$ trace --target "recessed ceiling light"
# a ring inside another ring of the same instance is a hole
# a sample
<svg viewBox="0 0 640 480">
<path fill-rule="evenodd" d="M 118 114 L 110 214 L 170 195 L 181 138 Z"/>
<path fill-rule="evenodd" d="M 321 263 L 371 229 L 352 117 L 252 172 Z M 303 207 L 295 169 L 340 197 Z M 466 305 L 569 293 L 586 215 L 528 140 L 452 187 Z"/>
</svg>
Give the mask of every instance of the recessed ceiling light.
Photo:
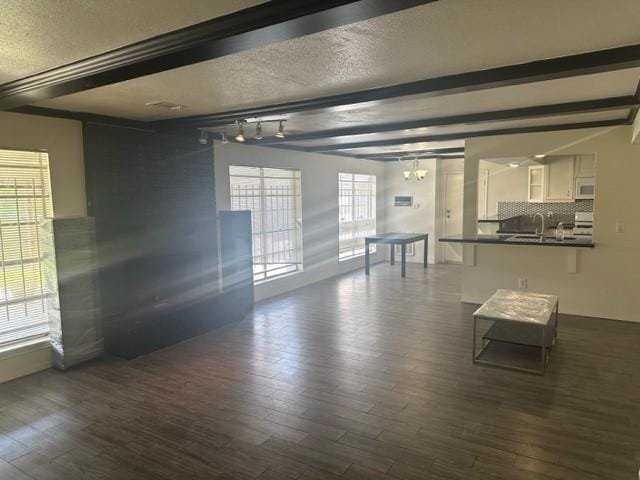
<svg viewBox="0 0 640 480">
<path fill-rule="evenodd" d="M 182 105 L 171 102 L 163 101 L 154 101 L 145 103 L 146 106 L 160 108 L 168 110 L 177 111 L 187 108 L 185 105 Z"/>
</svg>

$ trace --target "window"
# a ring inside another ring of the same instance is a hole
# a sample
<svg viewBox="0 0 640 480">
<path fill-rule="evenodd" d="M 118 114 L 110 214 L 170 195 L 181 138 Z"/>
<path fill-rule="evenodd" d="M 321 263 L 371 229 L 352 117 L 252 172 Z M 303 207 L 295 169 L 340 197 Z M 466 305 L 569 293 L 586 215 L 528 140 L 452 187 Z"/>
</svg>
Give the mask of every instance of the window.
<svg viewBox="0 0 640 480">
<path fill-rule="evenodd" d="M 343 260 L 364 254 L 364 238 L 369 235 L 374 235 L 376 231 L 376 176 L 346 173 L 339 173 L 339 260 Z M 370 245 L 371 251 L 375 253 L 375 245 Z"/>
<path fill-rule="evenodd" d="M 53 216 L 48 159 L 48 154 L 44 152 L 32 152 L 0 149 L 0 346 L 39 336 L 48 334 L 48 326 L 45 285 L 43 279 L 43 268 L 39 240 L 39 222 L 44 218 Z"/>
<path fill-rule="evenodd" d="M 252 214 L 252 238 L 254 283 L 259 283 L 286 274 L 302 270 L 302 234 L 300 172 L 296 170 L 238 166 L 229 166 L 231 206 L 231 210 L 250 210 Z"/>
</svg>

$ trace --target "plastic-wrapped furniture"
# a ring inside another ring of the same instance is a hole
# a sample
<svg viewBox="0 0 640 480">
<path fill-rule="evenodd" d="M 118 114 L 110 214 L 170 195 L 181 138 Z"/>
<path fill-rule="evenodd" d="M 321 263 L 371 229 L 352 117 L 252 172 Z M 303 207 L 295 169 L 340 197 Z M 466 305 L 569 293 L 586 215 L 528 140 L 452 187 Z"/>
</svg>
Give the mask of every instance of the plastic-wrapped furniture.
<svg viewBox="0 0 640 480">
<path fill-rule="evenodd" d="M 93 217 L 77 217 L 44 220 L 40 225 L 40 241 L 43 264 L 43 273 L 47 291 L 47 307 L 54 366 L 63 370 L 100 355 L 103 350 L 103 342 L 97 283 L 95 237 L 95 226 Z"/>
<path fill-rule="evenodd" d="M 478 309 L 473 313 L 473 363 L 489 365 L 540 374 L 544 374 L 550 351 L 556 341 L 557 335 L 558 313 L 558 297 L 554 295 L 549 295 L 517 290 L 506 290 L 500 289 Z M 494 361 L 489 358 L 491 344 L 508 344 L 540 348 L 540 362 L 538 368 L 525 368 Z M 480 351 L 476 354 L 477 334 L 477 325 L 479 319 L 487 321 L 492 325 L 481 335 L 482 345 Z"/>
</svg>

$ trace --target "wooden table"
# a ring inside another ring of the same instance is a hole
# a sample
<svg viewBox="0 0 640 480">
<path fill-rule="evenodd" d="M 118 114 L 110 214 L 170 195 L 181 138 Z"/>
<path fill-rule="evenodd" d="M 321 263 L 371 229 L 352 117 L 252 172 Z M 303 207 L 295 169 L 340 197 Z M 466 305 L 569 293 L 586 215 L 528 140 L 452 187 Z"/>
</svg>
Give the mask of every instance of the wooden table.
<svg viewBox="0 0 640 480">
<path fill-rule="evenodd" d="M 390 254 L 390 262 L 393 266 L 395 262 L 395 244 L 401 245 L 401 276 L 406 278 L 406 245 L 420 241 L 424 241 L 424 255 L 423 266 L 427 269 L 428 251 L 428 234 L 424 233 L 394 233 L 396 232 L 365 237 L 365 273 L 369 276 L 370 268 L 370 260 L 369 245 L 373 243 L 382 244 L 389 244 L 391 249 Z"/>
<path fill-rule="evenodd" d="M 556 341 L 558 321 L 558 296 L 542 294 L 519 290 L 506 290 L 500 289 L 478 309 L 473 313 L 473 363 L 477 363 L 533 373 L 544 374 L 549 357 L 549 353 Z M 482 358 L 483 354 L 492 342 L 539 347 L 541 352 L 539 369 L 525 368 L 499 363 Z M 492 322 L 492 326 L 482 335 L 482 347 L 476 354 L 476 335 L 478 319 Z"/>
</svg>

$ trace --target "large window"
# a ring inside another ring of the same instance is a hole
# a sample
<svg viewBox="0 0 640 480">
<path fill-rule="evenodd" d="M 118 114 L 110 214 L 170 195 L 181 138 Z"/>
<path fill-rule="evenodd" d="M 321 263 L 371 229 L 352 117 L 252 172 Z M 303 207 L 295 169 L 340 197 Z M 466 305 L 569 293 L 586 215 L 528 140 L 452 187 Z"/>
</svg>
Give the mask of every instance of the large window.
<svg viewBox="0 0 640 480">
<path fill-rule="evenodd" d="M 339 261 L 364 254 L 364 237 L 376 234 L 376 175 L 367 175 L 347 173 L 339 173 Z M 375 251 L 375 245 L 371 245 L 371 251 Z"/>
<path fill-rule="evenodd" d="M 5 345 L 15 342 L 48 334 L 48 325 L 46 303 L 46 290 L 44 282 L 39 239 L 39 222 L 44 218 L 53 216 L 47 153 L 0 149 L 0 341 L 0 345 Z"/>
<path fill-rule="evenodd" d="M 252 233 L 254 282 L 259 283 L 286 274 L 302 270 L 302 234 L 300 172 L 296 170 L 239 166 L 229 166 L 231 206 L 231 210 L 250 210 L 252 214 Z"/>
</svg>

